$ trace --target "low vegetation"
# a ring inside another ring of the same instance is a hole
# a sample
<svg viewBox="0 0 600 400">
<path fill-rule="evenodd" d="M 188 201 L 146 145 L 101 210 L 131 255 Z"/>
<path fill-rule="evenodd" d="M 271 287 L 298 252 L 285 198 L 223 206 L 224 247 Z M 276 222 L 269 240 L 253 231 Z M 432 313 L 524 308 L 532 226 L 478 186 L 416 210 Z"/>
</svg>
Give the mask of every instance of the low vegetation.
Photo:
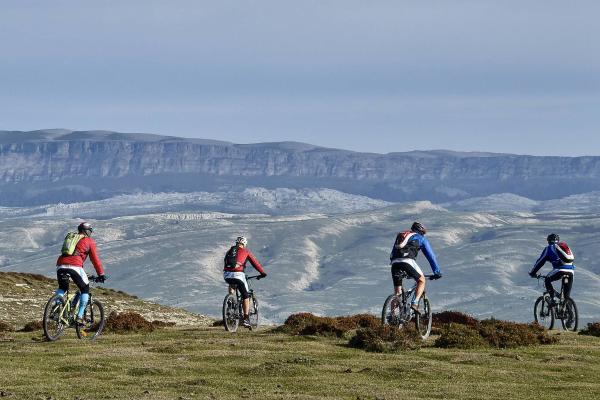
<svg viewBox="0 0 600 400">
<path fill-rule="evenodd" d="M 297 313 L 289 316 L 284 323 L 284 324 L 276 329 L 278 332 L 287 333 L 293 335 L 306 335 L 329 336 L 342 337 L 349 332 L 361 328 L 376 328 L 380 326 L 380 320 L 371 314 L 359 314 L 351 316 L 331 317 L 322 317 L 309 313 Z"/>
<path fill-rule="evenodd" d="M 588 323 L 587 327 L 579 332 L 580 335 L 584 335 L 600 337 L 600 322 L 595 322 L 591 323 Z"/>
<path fill-rule="evenodd" d="M 154 331 L 156 329 L 175 326 L 175 323 L 156 320 L 151 322 L 146 319 L 141 315 L 137 313 L 129 311 L 127 312 L 119 313 L 112 311 L 106 321 L 106 331 L 119 334 L 140 333 L 146 333 Z"/>
<path fill-rule="evenodd" d="M 422 344 L 422 339 L 416 330 L 408 328 L 400 330 L 386 326 L 371 327 L 358 329 L 355 334 L 349 341 L 348 345 L 351 347 L 361 349 L 372 352 L 386 353 L 412 350 L 416 350 L 420 348 Z"/>
</svg>

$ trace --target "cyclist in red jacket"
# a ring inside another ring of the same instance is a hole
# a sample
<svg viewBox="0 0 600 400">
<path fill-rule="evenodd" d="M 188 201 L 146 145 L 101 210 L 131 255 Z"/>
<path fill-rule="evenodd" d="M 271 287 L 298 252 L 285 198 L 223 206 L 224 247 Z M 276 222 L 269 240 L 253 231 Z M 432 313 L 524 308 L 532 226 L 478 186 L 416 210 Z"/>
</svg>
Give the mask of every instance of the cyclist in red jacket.
<svg viewBox="0 0 600 400">
<path fill-rule="evenodd" d="M 249 319 L 249 309 L 250 305 L 249 300 L 250 296 L 246 279 L 245 269 L 247 261 L 260 273 L 260 277 L 263 278 L 267 276 L 261 265 L 251 252 L 246 248 L 248 241 L 245 237 L 241 236 L 236 239 L 235 245 L 231 247 L 224 257 L 224 271 L 223 275 L 224 279 L 229 285 L 229 293 L 234 294 L 236 285 L 242 296 L 243 300 L 242 307 L 244 316 L 243 326 L 247 327 L 251 327 Z"/>
<path fill-rule="evenodd" d="M 81 238 L 78 241 L 72 253 L 67 254 L 63 253 L 58 259 L 56 265 L 57 277 L 59 288 L 55 293 L 63 296 L 69 288 L 69 277 L 76 284 L 81 294 L 80 301 L 80 305 L 77 316 L 77 323 L 82 323 L 85 307 L 89 299 L 89 281 L 86 273 L 83 267 L 85 260 L 89 257 L 98 275 L 97 282 L 105 282 L 104 270 L 98 255 L 95 242 L 91 237 L 93 230 L 91 224 L 84 222 L 78 226 L 78 232 Z"/>
</svg>

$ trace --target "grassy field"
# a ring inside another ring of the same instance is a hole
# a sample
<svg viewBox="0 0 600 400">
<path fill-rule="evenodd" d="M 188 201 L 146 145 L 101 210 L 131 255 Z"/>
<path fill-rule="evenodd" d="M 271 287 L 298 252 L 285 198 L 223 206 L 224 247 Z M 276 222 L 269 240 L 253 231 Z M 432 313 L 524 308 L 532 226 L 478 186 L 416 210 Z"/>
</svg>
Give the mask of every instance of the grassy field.
<svg viewBox="0 0 600 400">
<path fill-rule="evenodd" d="M 54 343 L 41 341 L 41 332 L 9 334 L 13 340 L 0 342 L 0 390 L 11 397 L 21 399 L 197 399 L 243 398 L 270 399 L 308 399 L 315 398 L 370 399 L 600 399 L 600 339 L 560 333 L 560 344 L 505 350 L 447 350 L 425 346 L 419 350 L 396 354 L 376 354 L 348 348 L 345 340 L 309 337 L 298 337 L 272 333 L 267 330 L 230 334 L 218 328 L 177 329 L 171 328 L 144 335 L 105 335 L 95 342 L 78 341 L 71 329 L 64 338 Z"/>
</svg>

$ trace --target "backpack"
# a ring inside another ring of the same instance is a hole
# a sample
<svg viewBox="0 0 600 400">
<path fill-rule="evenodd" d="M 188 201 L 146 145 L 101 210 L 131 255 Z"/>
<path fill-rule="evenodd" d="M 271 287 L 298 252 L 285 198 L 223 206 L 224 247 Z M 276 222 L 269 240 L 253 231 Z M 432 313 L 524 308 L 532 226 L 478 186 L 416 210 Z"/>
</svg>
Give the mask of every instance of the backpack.
<svg viewBox="0 0 600 400">
<path fill-rule="evenodd" d="M 558 243 L 554 244 L 556 252 L 559 257 L 564 264 L 572 264 L 574 260 L 574 255 L 568 246 L 565 242 L 560 242 Z"/>
<path fill-rule="evenodd" d="M 237 265 L 237 259 L 238 247 L 236 246 L 232 246 L 227 252 L 224 259 L 224 263 L 226 268 L 235 268 Z"/>
<path fill-rule="evenodd" d="M 391 260 L 399 258 L 407 258 L 416 259 L 419 249 L 419 245 L 417 241 L 410 240 L 416 233 L 409 230 L 398 233 L 390 257 Z"/>
<path fill-rule="evenodd" d="M 73 232 L 68 232 L 64 240 L 61 252 L 63 256 L 71 256 L 75 254 L 77 244 L 81 239 L 85 237 L 85 235 L 79 233 Z"/>
</svg>

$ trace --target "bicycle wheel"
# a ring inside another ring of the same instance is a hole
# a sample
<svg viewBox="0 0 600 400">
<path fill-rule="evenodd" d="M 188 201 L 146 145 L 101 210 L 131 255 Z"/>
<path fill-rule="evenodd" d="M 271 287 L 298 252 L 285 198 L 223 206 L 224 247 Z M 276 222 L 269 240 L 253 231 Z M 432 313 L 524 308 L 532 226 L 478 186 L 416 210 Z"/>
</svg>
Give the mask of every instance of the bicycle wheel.
<svg viewBox="0 0 600 400">
<path fill-rule="evenodd" d="M 564 330 L 569 331 L 576 331 L 578 327 L 578 313 L 576 303 L 571 298 L 567 298 L 564 303 L 562 316 L 561 321 L 562 326 Z"/>
<path fill-rule="evenodd" d="M 223 316 L 223 321 L 226 331 L 235 332 L 237 331 L 239 323 L 239 308 L 236 297 L 231 294 L 227 294 L 224 299 L 222 312 Z"/>
<path fill-rule="evenodd" d="M 534 314 L 535 322 L 546 328 L 550 331 L 554 326 L 554 313 L 553 309 L 549 305 L 549 298 L 545 296 L 540 296 L 536 301 L 534 305 Z"/>
<path fill-rule="evenodd" d="M 63 335 L 64 331 L 69 325 L 68 317 L 66 314 L 66 309 L 65 307 L 66 301 L 62 296 L 54 295 L 49 299 L 44 308 L 43 323 L 43 328 L 44 336 L 50 341 L 54 341 Z"/>
<path fill-rule="evenodd" d="M 76 324 L 76 331 L 79 339 L 85 339 L 94 340 L 100 335 L 105 325 L 105 319 L 103 306 L 98 300 L 92 300 L 88 302 L 84 311 L 83 321 L 83 325 Z"/>
<path fill-rule="evenodd" d="M 424 294 L 420 299 L 418 304 L 421 311 L 420 316 L 419 314 L 415 315 L 415 322 L 416 328 L 422 339 L 427 339 L 431 333 L 432 321 L 432 314 L 429 300 Z"/>
<path fill-rule="evenodd" d="M 394 294 L 389 296 L 385 301 L 382 309 L 381 320 L 381 325 L 388 325 L 396 327 L 399 327 L 402 321 L 402 299 Z"/>
<path fill-rule="evenodd" d="M 254 329 L 258 327 L 259 323 L 259 308 L 258 301 L 254 295 L 253 293 L 250 300 L 251 301 L 249 313 L 249 318 L 252 329 Z"/>
</svg>

